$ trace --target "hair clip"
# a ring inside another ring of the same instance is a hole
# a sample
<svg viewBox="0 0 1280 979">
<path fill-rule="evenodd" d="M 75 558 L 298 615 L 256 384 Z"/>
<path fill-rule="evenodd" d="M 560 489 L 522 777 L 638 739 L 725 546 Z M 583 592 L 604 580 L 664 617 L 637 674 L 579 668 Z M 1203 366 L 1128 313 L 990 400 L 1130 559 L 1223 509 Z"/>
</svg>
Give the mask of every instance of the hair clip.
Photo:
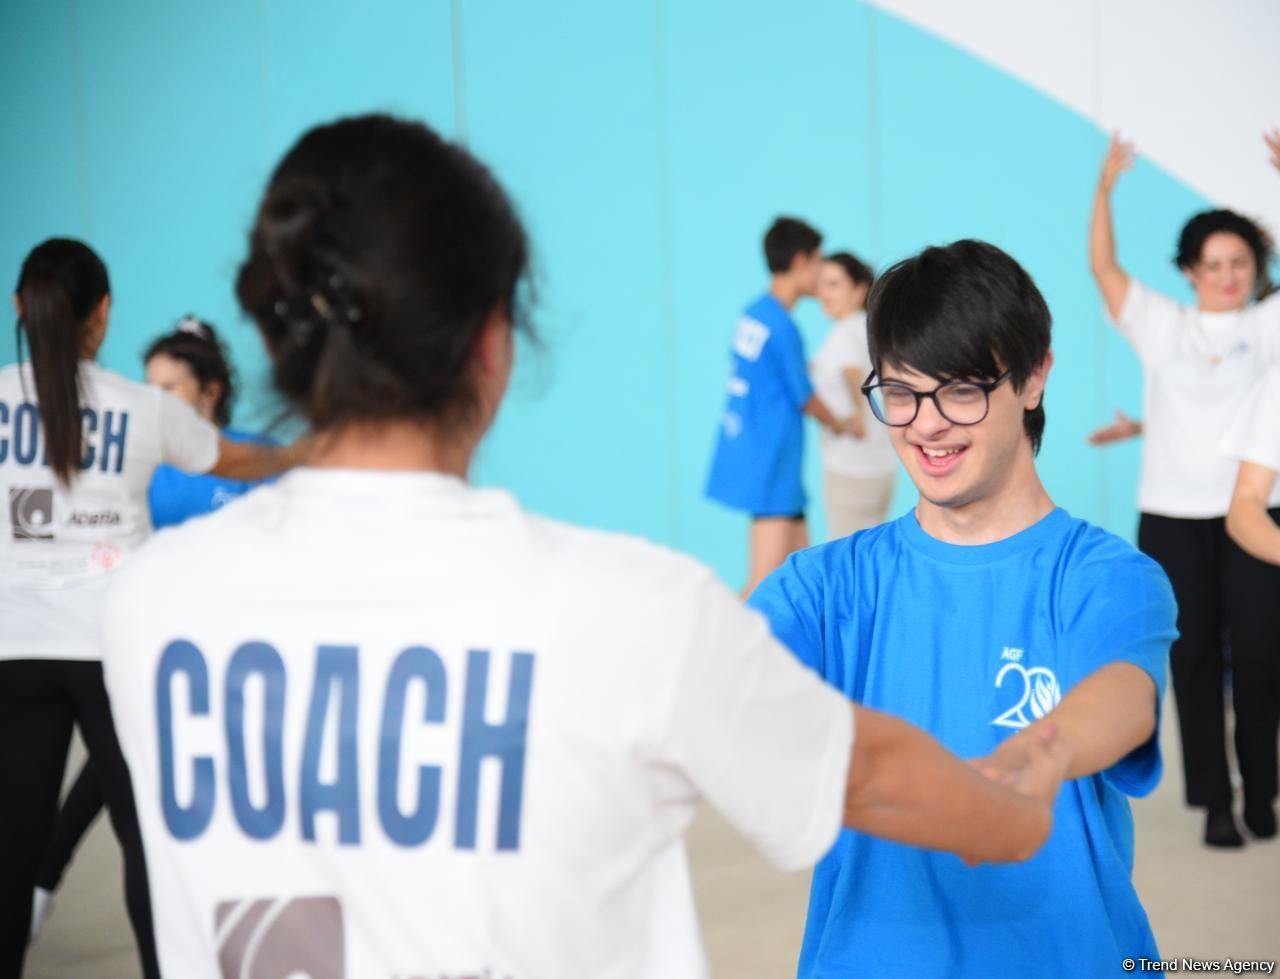
<svg viewBox="0 0 1280 979">
<path fill-rule="evenodd" d="M 312 306 L 321 317 L 327 320 L 333 320 L 333 310 L 324 294 L 320 292 L 316 292 L 311 295 L 310 300 Z"/>
<path fill-rule="evenodd" d="M 201 339 L 209 339 L 209 335 L 208 330 L 202 322 L 192 315 L 187 315 L 178 322 L 175 327 L 175 332 L 183 333 L 196 336 Z"/>
</svg>

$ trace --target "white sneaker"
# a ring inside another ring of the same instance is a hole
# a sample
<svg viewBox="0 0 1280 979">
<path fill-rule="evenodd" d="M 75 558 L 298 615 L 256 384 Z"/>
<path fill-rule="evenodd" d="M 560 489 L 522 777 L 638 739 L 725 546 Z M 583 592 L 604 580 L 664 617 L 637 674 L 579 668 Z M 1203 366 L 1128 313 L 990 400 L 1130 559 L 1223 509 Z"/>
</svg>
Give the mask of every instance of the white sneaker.
<svg viewBox="0 0 1280 979">
<path fill-rule="evenodd" d="M 37 886 L 34 890 L 33 898 L 29 942 L 34 942 L 41 928 L 51 913 L 54 902 L 54 893 Z"/>
</svg>

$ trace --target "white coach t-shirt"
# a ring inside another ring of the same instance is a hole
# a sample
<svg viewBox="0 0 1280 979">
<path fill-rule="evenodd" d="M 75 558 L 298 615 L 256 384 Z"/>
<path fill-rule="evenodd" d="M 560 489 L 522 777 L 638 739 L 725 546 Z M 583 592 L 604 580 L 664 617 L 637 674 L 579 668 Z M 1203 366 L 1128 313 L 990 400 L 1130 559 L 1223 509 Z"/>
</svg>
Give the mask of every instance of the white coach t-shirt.
<svg viewBox="0 0 1280 979">
<path fill-rule="evenodd" d="M 815 392 L 839 419 L 853 414 L 855 396 L 848 386 L 844 373 L 847 368 L 858 368 L 868 377 L 871 369 L 866 332 L 866 314 L 861 312 L 835 321 L 830 333 L 813 358 L 810 367 Z M 880 476 L 896 472 L 897 457 L 892 447 L 887 427 L 868 412 L 864 413 L 867 424 L 867 435 L 862 439 L 833 433 L 824 427 L 821 433 L 820 447 L 823 469 L 843 475 L 862 477 Z"/>
<path fill-rule="evenodd" d="M 1209 313 L 1179 304 L 1131 279 L 1124 306 L 1114 324 L 1136 350 L 1144 370 L 1144 438 L 1138 505 L 1142 512 L 1177 518 L 1212 518 L 1226 515 L 1236 478 L 1236 464 L 1218 451 L 1219 441 L 1241 407 L 1244 398 L 1269 365 L 1280 359 L 1280 293 L 1237 312 Z M 1272 498 L 1272 505 L 1280 504 L 1280 485 Z"/>
<path fill-rule="evenodd" d="M 1280 366 L 1272 366 L 1248 394 L 1235 419 L 1224 434 L 1220 446 L 1224 455 L 1231 460 L 1253 462 L 1280 473 Z"/>
<path fill-rule="evenodd" d="M 814 864 L 834 842 L 840 823 L 852 737 L 851 706 L 774 641 L 766 624 L 694 561 L 635 539 L 576 528 L 525 514 L 509 495 L 436 474 L 300 469 L 207 517 L 159 535 L 114 578 L 104 622 L 104 668 L 122 747 L 130 767 L 145 842 L 161 970 L 190 979 L 264 974 L 356 979 L 481 976 L 497 979 L 686 979 L 706 975 L 682 838 L 702 798 L 721 810 L 773 863 L 793 869 Z"/>
<path fill-rule="evenodd" d="M 131 381 L 87 361 L 80 363 L 84 449 L 80 471 L 69 489 L 58 482 L 45 460 L 45 439 L 30 365 L 10 365 L 0 370 L 0 624 L 0 659 L 98 659 L 101 607 L 107 576 L 152 532 L 146 493 L 154 468 L 163 461 L 190 472 L 205 472 L 217 462 L 219 431 L 178 398 L 159 389 Z"/>
</svg>

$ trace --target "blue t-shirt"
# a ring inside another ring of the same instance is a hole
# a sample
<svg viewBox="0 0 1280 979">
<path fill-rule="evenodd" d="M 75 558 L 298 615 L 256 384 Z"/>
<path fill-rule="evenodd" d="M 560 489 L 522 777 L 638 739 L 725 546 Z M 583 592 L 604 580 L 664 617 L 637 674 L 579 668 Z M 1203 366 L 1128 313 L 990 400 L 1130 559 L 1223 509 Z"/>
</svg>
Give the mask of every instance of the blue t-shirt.
<svg viewBox="0 0 1280 979">
<path fill-rule="evenodd" d="M 253 482 L 231 480 L 208 474 L 189 474 L 163 463 L 155 469 L 148 491 L 148 498 L 153 528 L 158 529 L 179 524 L 192 517 L 206 514 L 257 486 L 273 480 Z M 221 431 L 222 436 L 230 441 L 267 445 L 276 445 L 275 440 L 227 428 Z"/>
<path fill-rule="evenodd" d="M 891 523 L 794 554 L 758 588 L 749 602 L 767 616 L 774 632 L 798 657 L 853 700 L 904 718 L 931 733 L 962 758 L 987 755 L 1007 736 L 1047 713 L 1078 682 L 1106 664 L 1128 661 L 1146 671 L 1163 694 L 1168 650 L 1176 635 L 1176 605 L 1162 569 L 1123 540 L 1058 510 L 1004 541 L 982 546 L 953 546 L 926 535 L 912 512 Z M 1162 771 L 1157 736 L 1101 774 L 1064 783 L 1055 808 L 1053 833 L 1043 849 L 1026 863 L 969 868 L 952 855 L 886 842 L 847 829 L 815 870 L 799 970 L 800 977 L 910 976 L 914 979 L 1009 976 L 1121 976 L 1124 957 L 1158 958 L 1155 940 L 1132 883 L 1133 825 L 1126 795 L 1143 796 L 1154 788 Z"/>
<path fill-rule="evenodd" d="M 802 409 L 813 393 L 799 331 L 782 304 L 769 293 L 749 305 L 736 327 L 732 349 L 732 371 L 728 386 L 728 399 L 722 418 L 706 492 L 710 498 L 757 516 L 788 516 L 802 514 L 806 503 L 801 477 L 804 438 Z"/>
</svg>

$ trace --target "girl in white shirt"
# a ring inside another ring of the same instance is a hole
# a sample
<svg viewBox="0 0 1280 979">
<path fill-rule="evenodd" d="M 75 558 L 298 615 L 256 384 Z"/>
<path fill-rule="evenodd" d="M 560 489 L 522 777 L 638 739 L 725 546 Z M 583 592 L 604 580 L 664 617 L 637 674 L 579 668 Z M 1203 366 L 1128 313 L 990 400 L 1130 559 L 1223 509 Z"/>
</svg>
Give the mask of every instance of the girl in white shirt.
<svg viewBox="0 0 1280 979">
<path fill-rule="evenodd" d="M 1090 262 L 1110 319 L 1136 350 L 1144 370 L 1144 440 L 1139 496 L 1139 547 L 1160 563 L 1170 578 L 1179 606 L 1179 638 L 1171 649 L 1171 671 L 1178 710 L 1188 805 L 1207 809 L 1204 839 L 1211 846 L 1241 846 L 1244 841 L 1234 821 L 1227 761 L 1223 690 L 1227 648 L 1230 652 L 1237 750 L 1244 787 L 1244 820 L 1255 837 L 1274 837 L 1280 685 L 1273 682 L 1276 641 L 1280 633 L 1280 570 L 1248 555 L 1229 539 L 1224 525 L 1238 466 L 1218 450 L 1219 438 L 1235 417 L 1246 394 L 1280 355 L 1280 296 L 1269 295 L 1270 240 L 1255 223 L 1231 211 L 1215 210 L 1195 215 L 1181 231 L 1176 262 L 1197 294 L 1195 307 L 1182 305 L 1133 281 L 1117 262 L 1109 198 L 1118 176 L 1132 164 L 1131 148 L 1114 138 L 1101 171 L 1090 231 Z M 1280 505 L 1280 491 L 1272 491 L 1271 506 Z"/>
<path fill-rule="evenodd" d="M 312 463 L 205 518 L 161 534 L 114 583 L 105 626 L 107 682 L 132 776 L 151 868 L 159 959 L 167 974 L 192 979 L 247 974 L 560 977 L 693 979 L 705 973 L 681 835 L 705 797 L 777 863 L 804 867 L 830 848 L 842 819 L 903 840 L 999 859 L 1025 855 L 1048 808 L 992 784 L 905 723 L 851 706 L 774 642 L 765 623 L 697 563 L 633 538 L 581 529 L 528 515 L 508 493 L 468 486 L 468 465 L 500 406 L 511 371 L 526 261 L 525 234 L 504 192 L 476 159 L 420 124 L 366 115 L 307 132 L 274 171 L 257 216 L 236 291 L 271 353 L 276 386 L 317 431 Z M 1019 781 L 1045 799 L 1062 773 L 1053 747 L 1041 744 Z"/>
<path fill-rule="evenodd" d="M 815 392 L 837 417 L 850 419 L 846 433 L 824 429 L 821 434 L 821 453 L 823 472 L 823 496 L 830 538 L 835 539 L 884 522 L 893 491 L 898 462 L 884 425 L 868 422 L 869 414 L 860 388 L 872 371 L 867 343 L 865 301 L 874 278 L 869 266 L 848 252 L 838 252 L 826 256 L 818 276 L 817 296 L 833 322 L 830 334 L 815 355 L 810 368 Z"/>
<path fill-rule="evenodd" d="M 156 465 L 166 461 L 192 472 L 210 471 L 245 478 L 281 470 L 297 450 L 267 450 L 225 442 L 215 427 L 173 396 L 102 369 L 93 362 L 109 324 L 110 292 L 106 266 L 87 245 L 70 239 L 51 239 L 34 248 L 23 264 L 14 298 L 20 358 L 26 340 L 30 360 L 0 369 L 0 691 L 0 949 L 0 975 L 19 975 L 24 960 L 36 867 L 53 828 L 72 726 L 77 724 L 100 779 L 113 827 L 124 851 L 126 898 L 146 977 L 157 975 L 144 861 L 127 771 L 117 742 L 103 682 L 98 633 L 106 582 L 150 533 L 146 491 Z"/>
</svg>

